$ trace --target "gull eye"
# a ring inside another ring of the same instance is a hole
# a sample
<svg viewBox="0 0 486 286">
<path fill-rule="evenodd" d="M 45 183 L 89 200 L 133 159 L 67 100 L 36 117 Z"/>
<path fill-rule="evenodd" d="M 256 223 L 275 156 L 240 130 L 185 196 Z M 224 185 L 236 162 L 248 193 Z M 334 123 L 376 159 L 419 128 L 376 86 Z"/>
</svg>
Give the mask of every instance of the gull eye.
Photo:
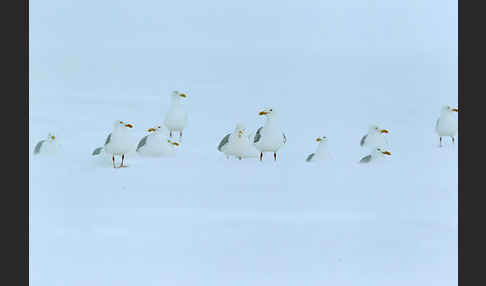
<svg viewBox="0 0 486 286">
<path fill-rule="evenodd" d="M 273 111 L 271 108 L 269 111 Z"/>
<path fill-rule="evenodd" d="M 158 126 L 158 128 L 161 128 L 161 126 Z"/>
<path fill-rule="evenodd" d="M 123 124 L 123 122 L 121 121 L 118 123 Z"/>
</svg>

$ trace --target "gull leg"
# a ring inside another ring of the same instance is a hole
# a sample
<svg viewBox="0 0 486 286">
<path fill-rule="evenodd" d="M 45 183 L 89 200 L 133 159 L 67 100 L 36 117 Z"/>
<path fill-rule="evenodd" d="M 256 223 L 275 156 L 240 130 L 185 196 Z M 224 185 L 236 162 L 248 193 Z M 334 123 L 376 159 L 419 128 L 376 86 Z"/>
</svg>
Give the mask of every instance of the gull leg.
<svg viewBox="0 0 486 286">
<path fill-rule="evenodd" d="M 115 160 L 114 155 L 112 157 L 113 167 L 116 168 L 115 164 Z"/>
<path fill-rule="evenodd" d="M 275 151 L 274 153 L 274 161 L 278 160 L 277 159 L 277 156 Z"/>
<path fill-rule="evenodd" d="M 442 147 L 442 137 L 440 135 L 440 143 L 439 147 Z"/>
<path fill-rule="evenodd" d="M 454 138 L 455 137 L 451 136 L 452 140 L 453 145 L 455 142 Z"/>
<path fill-rule="evenodd" d="M 170 136 L 172 139 L 172 130 L 170 130 Z"/>
<path fill-rule="evenodd" d="M 181 141 L 182 137 L 182 129 L 180 132 L 179 141 Z"/>
<path fill-rule="evenodd" d="M 262 161 L 263 156 L 263 152 L 261 152 L 260 155 L 260 161 Z"/>
<path fill-rule="evenodd" d="M 122 158 L 121 163 L 119 167 L 122 168 L 120 167 L 125 167 L 123 165 L 124 157 L 124 153 L 122 153 Z"/>
</svg>

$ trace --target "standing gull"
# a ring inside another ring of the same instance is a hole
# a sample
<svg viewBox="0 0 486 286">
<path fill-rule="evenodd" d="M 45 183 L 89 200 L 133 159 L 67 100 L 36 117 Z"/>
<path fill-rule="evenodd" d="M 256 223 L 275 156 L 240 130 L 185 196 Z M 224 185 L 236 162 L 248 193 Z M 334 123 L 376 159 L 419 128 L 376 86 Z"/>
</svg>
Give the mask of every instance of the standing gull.
<svg viewBox="0 0 486 286">
<path fill-rule="evenodd" d="M 325 159 L 329 157 L 329 155 L 327 145 L 328 140 L 327 137 L 323 136 L 322 137 L 318 137 L 316 140 L 318 143 L 317 149 L 316 149 L 315 153 L 311 153 L 306 159 L 306 162 L 311 162 L 320 161 Z"/>
<path fill-rule="evenodd" d="M 389 131 L 385 129 L 382 129 L 375 125 L 371 125 L 368 130 L 368 133 L 361 138 L 360 145 L 362 147 L 366 147 L 371 150 L 372 150 L 378 147 L 385 147 L 388 145 L 384 134 L 389 133 Z"/>
<path fill-rule="evenodd" d="M 188 116 L 187 112 L 183 109 L 182 104 L 182 99 L 187 97 L 186 94 L 178 92 L 179 91 L 175 91 L 170 95 L 171 101 L 170 108 L 165 117 L 164 124 L 170 132 L 170 136 L 171 138 L 174 132 L 179 132 L 179 139 L 181 139 L 183 130 L 187 124 Z"/>
<path fill-rule="evenodd" d="M 47 154 L 51 155 L 57 153 L 59 149 L 59 145 L 57 143 L 55 135 L 53 133 L 49 133 L 47 137 L 47 139 L 39 141 L 36 145 L 34 149 L 34 155 L 43 154 Z"/>
<path fill-rule="evenodd" d="M 250 139 L 243 124 L 240 123 L 236 125 L 234 132 L 226 135 L 221 141 L 218 146 L 218 151 L 223 152 L 227 157 L 234 156 L 240 160 L 243 158 L 251 158 L 258 157 L 258 152 L 255 148 L 253 144 L 251 144 Z"/>
<path fill-rule="evenodd" d="M 442 137 L 445 136 L 451 137 L 453 144 L 454 142 L 454 136 L 456 135 L 458 127 L 457 122 L 454 116 L 454 112 L 458 112 L 457 108 L 452 109 L 450 106 L 446 105 L 441 110 L 440 117 L 437 119 L 435 129 L 437 133 L 440 138 L 440 147 L 442 147 Z"/>
<path fill-rule="evenodd" d="M 179 143 L 170 141 L 164 133 L 164 129 L 160 126 L 156 126 L 158 127 L 148 129 L 149 135 L 144 136 L 139 142 L 136 151 L 139 154 L 143 156 L 151 156 L 155 157 L 166 156 L 170 156 L 175 153 L 174 146 L 179 146 Z"/>
<path fill-rule="evenodd" d="M 98 155 L 103 151 L 109 154 L 112 154 L 113 167 L 116 168 L 115 163 L 115 155 L 122 155 L 121 165 L 117 168 L 127 167 L 123 165 L 124 159 L 124 155 L 132 149 L 132 138 L 128 132 L 128 128 L 132 128 L 133 125 L 118 120 L 114 121 L 113 130 L 107 137 L 104 144 L 104 147 L 98 147 L 93 151 L 92 155 Z"/>
<path fill-rule="evenodd" d="M 385 155 L 391 155 L 391 153 L 389 151 L 383 150 L 380 148 L 375 148 L 370 155 L 368 155 L 362 158 L 359 163 L 369 163 L 372 161 L 379 160 L 385 157 Z"/>
<path fill-rule="evenodd" d="M 256 147 L 260 152 L 260 161 L 262 161 L 263 156 L 263 152 L 274 152 L 274 160 L 278 159 L 276 153 L 287 141 L 285 134 L 281 130 L 279 121 L 278 114 L 275 109 L 271 108 L 259 112 L 259 115 L 266 115 L 266 121 L 264 126 L 259 128 L 253 138 L 253 141 Z"/>
</svg>

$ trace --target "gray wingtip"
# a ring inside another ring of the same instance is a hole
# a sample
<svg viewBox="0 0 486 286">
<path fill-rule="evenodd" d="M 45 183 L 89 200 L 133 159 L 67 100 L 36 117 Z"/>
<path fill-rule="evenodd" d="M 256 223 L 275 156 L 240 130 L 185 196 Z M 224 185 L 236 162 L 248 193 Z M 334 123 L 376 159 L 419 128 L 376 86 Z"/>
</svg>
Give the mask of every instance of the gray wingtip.
<svg viewBox="0 0 486 286">
<path fill-rule="evenodd" d="M 93 156 L 98 155 L 100 154 L 103 149 L 103 147 L 99 147 L 95 149 L 92 153 Z"/>
<path fill-rule="evenodd" d="M 371 160 L 371 155 L 368 155 L 364 157 L 358 162 L 362 164 L 363 163 L 369 163 Z"/>
<path fill-rule="evenodd" d="M 36 155 L 40 153 L 41 147 L 45 140 L 41 140 L 41 141 L 37 143 L 34 149 L 34 154 Z"/>
<path fill-rule="evenodd" d="M 218 146 L 217 149 L 217 150 L 221 152 L 223 150 L 221 150 L 223 146 L 227 144 L 229 140 L 229 138 L 231 134 L 227 134 L 221 141 Z"/>
<path fill-rule="evenodd" d="M 364 135 L 361 140 L 360 142 L 360 146 L 363 146 L 367 137 L 367 135 Z"/>
<path fill-rule="evenodd" d="M 138 144 L 136 149 L 137 153 L 141 147 L 143 147 L 146 143 L 147 137 L 148 139 L 148 135 L 147 135 L 143 137 Z"/>
<path fill-rule="evenodd" d="M 264 127 L 260 127 L 255 134 L 254 138 L 253 143 L 257 143 L 260 139 L 261 137 L 261 133 L 260 135 L 261 129 Z"/>
<path fill-rule="evenodd" d="M 312 153 L 306 158 L 306 162 L 310 162 L 315 154 L 316 153 Z"/>
</svg>

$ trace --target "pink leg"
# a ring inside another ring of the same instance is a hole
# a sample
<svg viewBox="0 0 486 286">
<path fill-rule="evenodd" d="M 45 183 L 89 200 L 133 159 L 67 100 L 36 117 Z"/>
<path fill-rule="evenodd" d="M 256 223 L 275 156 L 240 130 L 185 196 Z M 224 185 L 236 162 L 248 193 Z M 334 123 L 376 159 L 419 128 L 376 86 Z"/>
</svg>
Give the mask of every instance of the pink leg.
<svg viewBox="0 0 486 286">
<path fill-rule="evenodd" d="M 124 155 L 122 152 L 122 160 L 120 166 L 121 167 L 123 167 Z"/>
</svg>

